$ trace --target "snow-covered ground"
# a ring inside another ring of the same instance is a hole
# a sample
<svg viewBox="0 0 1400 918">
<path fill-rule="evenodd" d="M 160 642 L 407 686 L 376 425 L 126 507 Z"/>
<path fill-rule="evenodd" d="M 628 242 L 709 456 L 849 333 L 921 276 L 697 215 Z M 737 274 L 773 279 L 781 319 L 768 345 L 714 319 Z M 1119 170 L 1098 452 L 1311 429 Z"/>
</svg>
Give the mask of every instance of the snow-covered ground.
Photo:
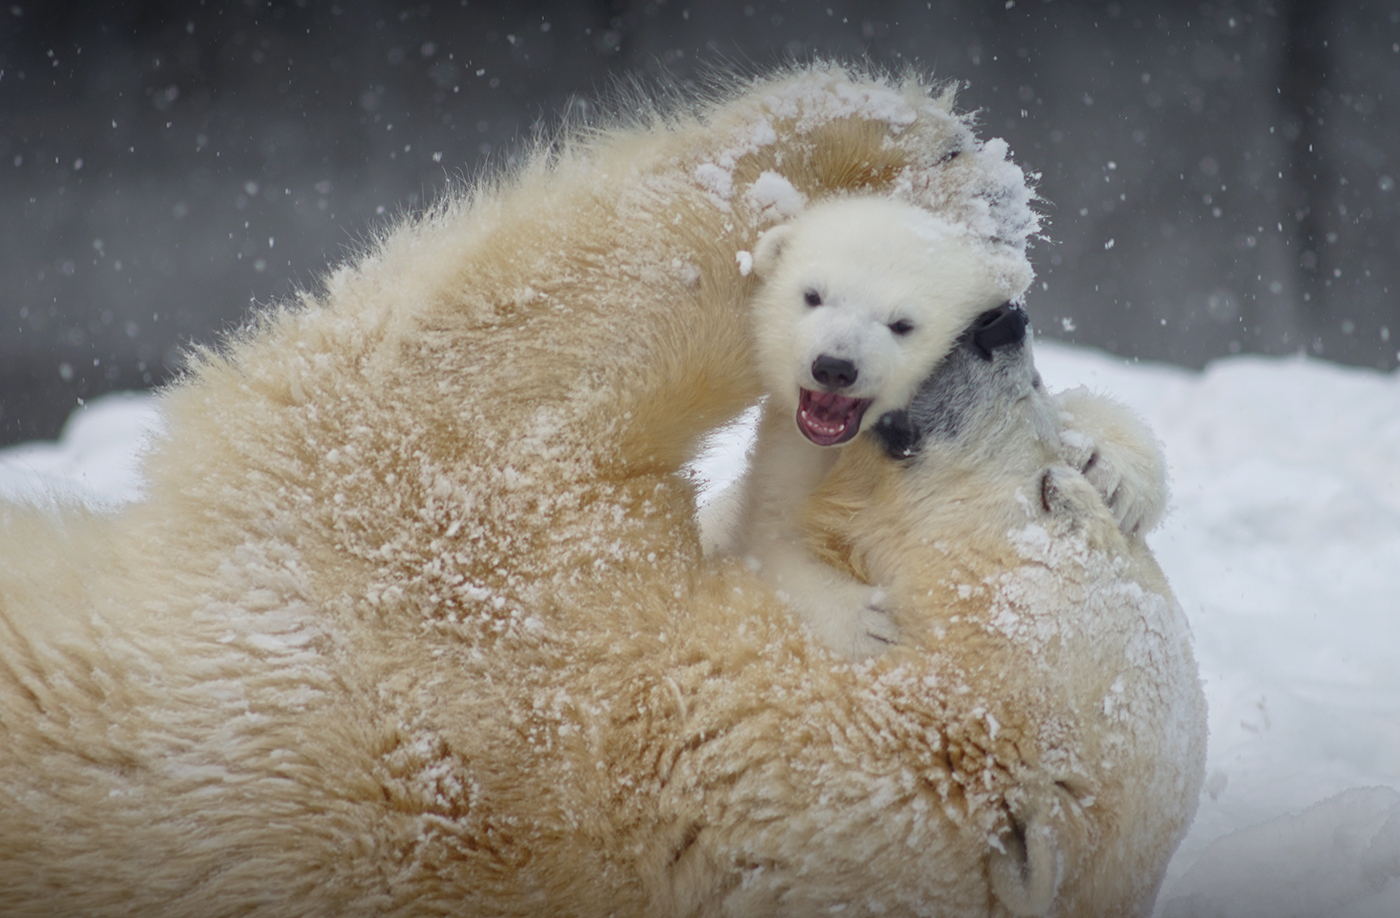
<svg viewBox="0 0 1400 918">
<path fill-rule="evenodd" d="M 1130 364 L 1107 355 L 1048 342 L 1037 345 L 1037 362 L 1052 390 L 1083 384 L 1124 401 L 1148 420 L 1164 443 L 1172 470 L 1173 512 L 1150 540 L 1191 621 L 1211 712 L 1207 789 L 1193 828 L 1174 861 L 1157 911 L 1167 918 L 1394 918 L 1400 910 L 1400 632 L 1400 374 L 1385 375 L 1303 359 L 1230 358 L 1199 373 L 1164 366 Z M 146 432 L 160 422 L 151 398 L 113 395 L 76 411 L 58 444 L 28 444 L 0 451 L 0 495 L 33 494 L 56 488 L 110 505 L 140 494 L 135 455 Z M 702 461 L 702 475 L 716 488 L 738 473 L 746 441 L 742 430 L 723 437 Z"/>
</svg>

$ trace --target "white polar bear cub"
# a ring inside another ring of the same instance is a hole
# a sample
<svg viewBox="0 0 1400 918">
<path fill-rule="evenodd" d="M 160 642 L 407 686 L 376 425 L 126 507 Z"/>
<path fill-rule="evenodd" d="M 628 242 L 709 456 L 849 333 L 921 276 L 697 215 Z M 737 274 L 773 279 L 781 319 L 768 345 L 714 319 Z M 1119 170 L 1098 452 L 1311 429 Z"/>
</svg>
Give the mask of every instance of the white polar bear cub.
<svg viewBox="0 0 1400 918">
<path fill-rule="evenodd" d="M 853 197 L 824 203 L 764 233 L 753 252 L 753 269 L 763 282 L 753 305 L 755 353 L 766 394 L 746 475 L 731 489 L 701 511 L 700 524 L 708 552 L 744 556 L 814 632 L 836 651 L 857 658 L 879 653 L 899 637 L 879 590 L 817 560 L 807 547 L 803 517 L 806 500 L 835 462 L 839 449 L 889 411 L 902 410 L 958 338 L 980 318 L 1008 306 L 1013 292 L 1000 282 L 965 232 L 924 209 L 885 198 Z M 1165 505 L 1165 465 L 1149 433 L 1115 404 L 1078 391 L 1061 402 L 1061 420 L 1092 428 L 1066 434 L 1066 460 L 1085 471 L 1126 531 L 1147 531 Z"/>
<path fill-rule="evenodd" d="M 732 495 L 725 496 L 701 521 L 711 550 L 745 556 L 821 638 L 838 651 L 857 657 L 872 654 L 897 638 L 893 624 L 880 606 L 880 591 L 818 561 L 805 546 L 802 505 L 836 460 L 837 450 L 882 414 L 906 407 L 919 386 L 971 320 L 1008 299 L 962 232 L 925 210 L 888 199 L 854 197 L 823 204 L 763 234 L 753 255 L 753 269 L 762 282 L 753 310 L 756 358 L 767 393 L 748 470 Z"/>
</svg>

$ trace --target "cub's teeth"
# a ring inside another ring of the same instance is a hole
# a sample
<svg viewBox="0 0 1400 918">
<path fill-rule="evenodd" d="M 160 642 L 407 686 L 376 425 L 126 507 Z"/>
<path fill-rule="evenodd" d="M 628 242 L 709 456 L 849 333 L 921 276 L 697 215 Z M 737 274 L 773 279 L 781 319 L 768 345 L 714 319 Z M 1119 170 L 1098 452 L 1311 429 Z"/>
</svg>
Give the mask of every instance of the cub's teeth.
<svg viewBox="0 0 1400 918">
<path fill-rule="evenodd" d="M 807 412 L 803 410 L 802 415 L 804 424 L 822 434 L 827 435 L 833 435 L 842 432 L 845 428 L 845 424 L 837 424 L 833 425 L 825 423 L 815 419 Z"/>
</svg>

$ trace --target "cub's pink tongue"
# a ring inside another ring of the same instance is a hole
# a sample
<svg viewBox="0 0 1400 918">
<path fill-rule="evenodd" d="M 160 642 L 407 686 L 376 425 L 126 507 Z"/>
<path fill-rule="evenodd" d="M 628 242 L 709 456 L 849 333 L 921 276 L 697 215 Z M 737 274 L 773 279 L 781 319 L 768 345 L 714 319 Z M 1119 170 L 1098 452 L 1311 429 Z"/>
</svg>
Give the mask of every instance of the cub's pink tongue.
<svg viewBox="0 0 1400 918">
<path fill-rule="evenodd" d="M 872 400 L 852 398 L 833 393 L 801 389 L 796 419 L 799 429 L 809 440 L 818 445 L 829 446 L 843 443 L 854 437 L 859 430 L 862 416 Z"/>
</svg>

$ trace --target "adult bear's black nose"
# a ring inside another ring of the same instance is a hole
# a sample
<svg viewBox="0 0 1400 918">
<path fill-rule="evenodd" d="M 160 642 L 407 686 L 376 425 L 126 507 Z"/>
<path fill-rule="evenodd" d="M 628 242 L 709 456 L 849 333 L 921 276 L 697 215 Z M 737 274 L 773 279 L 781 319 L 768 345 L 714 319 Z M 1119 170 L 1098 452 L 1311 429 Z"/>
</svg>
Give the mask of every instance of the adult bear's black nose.
<svg viewBox="0 0 1400 918">
<path fill-rule="evenodd" d="M 976 319 L 968 331 L 972 343 L 984 359 L 991 360 L 993 350 L 998 347 L 1023 341 L 1029 318 L 1021 307 L 1009 302 L 1003 304 L 995 309 L 984 312 Z"/>
<path fill-rule="evenodd" d="M 817 383 L 831 389 L 840 389 L 850 386 L 856 381 L 858 374 L 856 366 L 849 360 L 822 354 L 813 363 L 811 369 L 812 376 Z"/>
</svg>

